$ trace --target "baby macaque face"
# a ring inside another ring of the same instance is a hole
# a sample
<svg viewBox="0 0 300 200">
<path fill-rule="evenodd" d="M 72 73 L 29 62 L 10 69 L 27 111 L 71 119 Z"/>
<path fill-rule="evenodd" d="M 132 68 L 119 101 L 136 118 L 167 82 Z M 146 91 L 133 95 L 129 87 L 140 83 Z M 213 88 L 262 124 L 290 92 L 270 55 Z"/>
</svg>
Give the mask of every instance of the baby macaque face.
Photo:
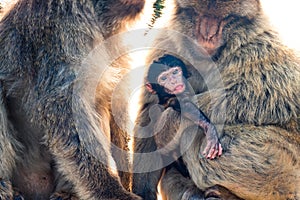
<svg viewBox="0 0 300 200">
<path fill-rule="evenodd" d="M 169 94 L 175 94 L 173 95 L 179 94 L 185 91 L 185 87 L 186 88 L 182 73 L 182 69 L 179 67 L 173 67 L 163 72 L 158 76 L 157 80 L 158 84 L 164 88 L 165 92 L 166 92 Z"/>
</svg>

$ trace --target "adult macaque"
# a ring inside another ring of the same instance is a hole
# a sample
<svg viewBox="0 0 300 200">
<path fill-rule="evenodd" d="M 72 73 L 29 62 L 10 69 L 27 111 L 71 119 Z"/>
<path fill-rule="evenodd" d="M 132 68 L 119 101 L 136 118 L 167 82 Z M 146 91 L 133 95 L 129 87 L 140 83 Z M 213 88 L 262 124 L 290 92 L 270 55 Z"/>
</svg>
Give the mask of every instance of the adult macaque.
<svg viewBox="0 0 300 200">
<path fill-rule="evenodd" d="M 191 147 L 181 156 L 187 167 L 190 178 L 182 177 L 175 168 L 170 170 L 161 178 L 161 170 L 153 170 L 150 164 L 155 161 L 148 159 L 140 159 L 136 156 L 134 160 L 134 168 L 145 173 L 134 173 L 133 178 L 133 191 L 147 199 L 156 199 L 156 192 L 157 184 L 160 179 L 163 193 L 166 198 L 174 200 L 189 199 L 198 194 L 198 200 L 213 197 L 217 199 L 278 200 L 289 199 L 293 200 L 300 199 L 300 134 L 299 130 L 300 100 L 300 74 L 299 59 L 292 50 L 283 45 L 277 34 L 270 25 L 264 14 L 259 0 L 175 0 L 175 11 L 168 30 L 164 30 L 158 37 L 153 51 L 149 57 L 149 64 L 165 54 L 171 54 L 177 57 L 184 57 L 192 66 L 186 63 L 188 72 L 191 74 L 188 80 L 197 96 L 197 105 L 216 127 L 221 134 L 219 138 L 223 149 L 222 157 L 212 160 L 199 158 L 199 150 L 205 146 L 203 134 L 196 134 L 194 129 L 185 129 L 182 134 L 195 134 Z M 142 138 L 141 135 L 149 135 L 156 125 L 151 119 L 151 107 L 159 102 L 146 88 L 142 94 L 142 106 L 137 121 L 135 132 L 135 152 L 140 153 L 157 151 L 157 144 L 154 137 Z M 178 120 L 177 112 L 170 111 L 166 120 L 170 122 L 166 127 L 172 131 L 172 122 Z M 209 59 L 215 62 L 213 66 L 206 63 Z"/>
<path fill-rule="evenodd" d="M 188 84 L 186 80 L 188 78 L 187 71 L 185 64 L 179 59 L 171 55 L 166 55 L 153 62 L 150 66 L 147 75 L 147 82 L 146 86 L 149 91 L 154 94 L 158 96 L 159 104 L 164 106 L 165 110 L 170 107 L 179 112 L 186 118 L 190 120 L 195 124 L 201 127 L 206 135 L 207 140 L 207 144 L 203 152 L 203 154 L 206 158 L 213 159 L 222 154 L 222 149 L 221 145 L 218 141 L 218 138 L 216 129 L 214 126 L 201 110 L 199 110 L 195 104 L 191 101 L 192 95 L 191 91 L 189 91 Z M 167 132 L 162 134 L 168 134 Z"/>
<path fill-rule="evenodd" d="M 144 0 L 44 0 L 18 0 L 12 9 L 1 19 L 0 26 L 0 176 L 0 200 L 25 199 L 33 199 L 70 200 L 78 199 L 95 200 L 103 199 L 136 200 L 141 198 L 129 192 L 123 187 L 119 176 L 112 172 L 109 166 L 113 158 L 111 154 L 110 146 L 112 139 L 122 150 L 126 143 L 126 131 L 120 129 L 115 122 L 111 106 L 112 94 L 122 74 L 127 73 L 126 63 L 110 62 L 107 55 L 115 55 L 114 49 L 123 49 L 119 41 L 115 41 L 114 47 L 105 46 L 90 60 L 97 59 L 102 61 L 93 65 L 84 61 L 89 53 L 109 37 L 121 31 L 127 21 L 135 20 L 144 7 Z M 116 109 L 121 113 L 126 113 L 126 100 L 122 100 Z M 100 80 L 91 78 L 96 73 L 95 68 L 105 72 Z M 94 96 L 86 91 L 90 89 L 89 85 L 96 85 L 100 81 Z M 118 90 L 122 93 L 127 91 Z"/>
</svg>

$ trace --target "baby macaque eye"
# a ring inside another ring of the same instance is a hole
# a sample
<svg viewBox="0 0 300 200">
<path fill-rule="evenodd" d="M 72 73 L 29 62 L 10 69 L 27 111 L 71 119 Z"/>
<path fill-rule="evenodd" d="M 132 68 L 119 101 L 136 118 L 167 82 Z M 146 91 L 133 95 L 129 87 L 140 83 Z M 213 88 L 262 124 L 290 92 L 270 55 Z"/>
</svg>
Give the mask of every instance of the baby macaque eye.
<svg viewBox="0 0 300 200">
<path fill-rule="evenodd" d="M 166 81 L 167 79 L 167 77 L 165 76 L 163 76 L 161 77 L 160 78 L 161 81 Z"/>
<path fill-rule="evenodd" d="M 179 73 L 179 71 L 180 70 L 176 69 L 173 71 L 173 75 L 175 75 Z"/>
<path fill-rule="evenodd" d="M 176 67 L 172 73 L 173 75 L 177 75 L 178 74 L 182 71 L 180 67 Z"/>
</svg>

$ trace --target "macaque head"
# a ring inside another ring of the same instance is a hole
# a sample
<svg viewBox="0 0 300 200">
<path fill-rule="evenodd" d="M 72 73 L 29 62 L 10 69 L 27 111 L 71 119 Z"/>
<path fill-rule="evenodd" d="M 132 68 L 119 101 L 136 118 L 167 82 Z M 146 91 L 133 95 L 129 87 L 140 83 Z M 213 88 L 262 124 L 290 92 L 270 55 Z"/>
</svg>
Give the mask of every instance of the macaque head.
<svg viewBox="0 0 300 200">
<path fill-rule="evenodd" d="M 181 93 L 185 91 L 186 87 L 187 70 L 185 64 L 179 59 L 171 55 L 165 55 L 156 61 L 155 61 L 150 65 L 147 76 L 147 82 L 146 87 L 151 93 L 155 93 L 162 96 L 176 95 Z"/>
<path fill-rule="evenodd" d="M 201 52 L 203 55 L 214 56 L 222 46 L 226 45 L 227 42 L 233 39 L 239 39 L 242 43 L 241 39 L 247 35 L 251 34 L 251 29 L 256 28 L 250 25 L 256 24 L 252 20 L 260 20 L 261 12 L 260 0 L 176 0 L 176 12 L 173 20 L 174 26 L 181 33 L 191 38 L 200 46 L 204 49 L 205 53 Z"/>
</svg>

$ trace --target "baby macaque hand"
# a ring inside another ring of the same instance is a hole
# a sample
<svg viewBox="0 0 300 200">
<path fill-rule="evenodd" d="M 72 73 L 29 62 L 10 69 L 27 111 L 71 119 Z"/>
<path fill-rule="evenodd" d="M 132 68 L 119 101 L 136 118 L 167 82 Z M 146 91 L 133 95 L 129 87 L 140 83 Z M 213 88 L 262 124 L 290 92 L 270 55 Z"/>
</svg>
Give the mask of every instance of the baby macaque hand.
<svg viewBox="0 0 300 200">
<path fill-rule="evenodd" d="M 219 142 L 218 135 L 217 137 L 217 132 L 214 126 L 210 124 L 207 130 L 206 135 L 207 143 L 205 148 L 203 152 L 203 155 L 208 159 L 213 159 L 217 157 L 222 155 L 222 147 L 220 143 Z"/>
</svg>

